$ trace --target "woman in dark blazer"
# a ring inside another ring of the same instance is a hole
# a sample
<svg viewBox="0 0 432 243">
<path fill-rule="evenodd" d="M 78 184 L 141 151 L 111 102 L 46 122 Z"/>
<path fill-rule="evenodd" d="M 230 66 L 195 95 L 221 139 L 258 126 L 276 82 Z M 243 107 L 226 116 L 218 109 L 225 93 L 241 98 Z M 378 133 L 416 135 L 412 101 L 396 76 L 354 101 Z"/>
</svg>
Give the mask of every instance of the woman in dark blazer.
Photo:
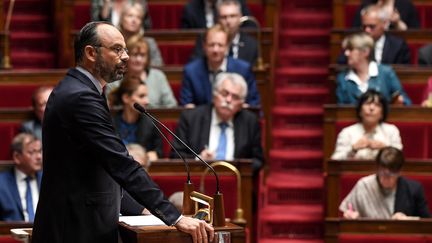
<svg viewBox="0 0 432 243">
<path fill-rule="evenodd" d="M 125 145 L 131 143 L 137 143 L 146 148 L 148 157 L 151 160 L 155 160 L 162 156 L 162 140 L 157 130 L 153 125 L 148 117 L 139 113 L 133 106 L 134 102 L 146 107 L 148 104 L 147 87 L 140 79 L 130 78 L 126 76 L 118 88 L 113 90 L 109 96 L 111 107 L 120 109 L 113 115 L 113 124 L 119 136 Z"/>
</svg>

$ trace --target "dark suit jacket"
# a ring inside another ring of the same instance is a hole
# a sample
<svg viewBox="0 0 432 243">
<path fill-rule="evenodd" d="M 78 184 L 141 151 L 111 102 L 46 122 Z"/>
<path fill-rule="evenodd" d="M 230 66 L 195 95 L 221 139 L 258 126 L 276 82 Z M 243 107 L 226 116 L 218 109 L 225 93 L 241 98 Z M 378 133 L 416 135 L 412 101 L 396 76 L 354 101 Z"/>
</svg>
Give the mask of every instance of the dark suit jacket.
<svg viewBox="0 0 432 243">
<path fill-rule="evenodd" d="M 192 0 L 186 4 L 183 10 L 183 13 L 181 19 L 180 28 L 190 28 L 188 29 L 198 28 L 205 29 L 206 27 L 205 8 L 204 0 Z M 241 10 L 243 15 L 250 15 L 250 12 L 246 4 L 246 0 L 239 0 L 239 1 L 241 5 Z"/>
<path fill-rule="evenodd" d="M 395 0 L 394 7 L 398 10 L 400 14 L 400 18 L 407 24 L 408 28 L 420 28 L 420 23 L 418 15 L 417 10 L 411 0 Z M 377 0 L 363 0 L 360 6 L 356 12 L 354 16 L 353 25 L 351 26 L 356 27 L 360 27 L 361 25 L 361 10 L 368 5 L 377 3 Z M 391 25 L 390 28 L 392 27 Z"/>
<path fill-rule="evenodd" d="M 381 63 L 384 64 L 411 64 L 411 59 L 410 50 L 405 40 L 399 37 L 394 36 L 390 34 L 386 33 L 385 36 L 385 40 L 382 54 L 382 58 Z M 347 59 L 343 52 L 339 57 L 337 62 L 340 64 L 347 64 Z"/>
<path fill-rule="evenodd" d="M 137 123 L 136 139 L 138 140 L 135 142 L 141 145 L 148 151 L 156 151 L 159 157 L 162 157 L 162 153 L 163 145 L 162 140 L 157 130 L 153 125 L 151 121 L 147 116 L 141 115 L 138 120 Z M 121 112 L 120 112 L 113 116 L 113 124 L 117 131 L 119 130 L 121 117 Z"/>
<path fill-rule="evenodd" d="M 429 44 L 422 47 L 418 50 L 418 64 L 421 65 L 432 65 L 432 44 Z"/>
<path fill-rule="evenodd" d="M 394 212 L 401 212 L 409 216 L 418 216 L 424 218 L 431 217 L 426 200 L 424 195 L 424 191 L 422 186 L 419 182 L 402 177 L 398 178 L 397 186 Z"/>
<path fill-rule="evenodd" d="M 254 66 L 256 62 L 258 54 L 258 45 L 257 40 L 253 37 L 252 37 L 245 33 L 240 33 L 239 47 L 238 54 L 238 58 L 247 62 L 252 66 Z M 204 56 L 203 43 L 203 36 L 202 34 L 197 37 L 194 49 L 190 59 L 191 61 L 196 58 L 200 58 Z M 230 47 L 229 57 L 230 56 L 234 55 L 233 54 L 232 50 L 233 46 L 232 44 Z"/>
<path fill-rule="evenodd" d="M 174 224 L 180 215 L 178 211 L 166 198 L 142 167 L 128 155 L 126 148 L 116 135 L 106 101 L 91 81 L 82 73 L 76 69 L 70 69 L 63 80 L 54 89 L 47 103 L 43 126 L 43 163 L 44 171 L 38 205 L 33 230 L 33 243 L 52 242 L 117 242 L 118 236 L 118 221 L 120 210 L 120 186 L 126 190 L 141 204 L 168 225 Z"/>
<path fill-rule="evenodd" d="M 24 221 L 23 207 L 22 206 L 15 175 L 14 168 L 0 173 L 0 221 Z M 38 172 L 36 175 L 39 187 L 41 182 L 42 172 Z"/>
<path fill-rule="evenodd" d="M 184 69 L 182 84 L 180 92 L 180 105 L 184 105 L 190 103 L 197 105 L 206 104 L 210 104 L 212 99 L 212 86 L 209 79 L 209 73 L 206 58 L 199 58 L 187 64 Z M 260 104 L 260 97 L 256 85 L 256 81 L 250 65 L 244 61 L 227 57 L 227 72 L 239 73 L 246 80 L 248 87 L 248 92 L 246 100 L 246 103 L 254 106 Z"/>
<path fill-rule="evenodd" d="M 234 142 L 235 146 L 234 153 L 234 158 L 249 158 L 253 160 L 253 168 L 256 173 L 262 165 L 263 161 L 263 152 L 261 144 L 261 130 L 259 124 L 257 115 L 247 110 L 243 109 L 236 114 L 233 119 L 234 129 Z M 188 109 L 182 112 L 175 134 L 194 150 L 198 154 L 208 145 L 210 132 L 212 105 L 203 105 L 193 109 Z M 193 154 L 178 142 L 174 141 L 173 145 L 185 158 L 194 158 Z M 173 150 L 170 156 L 177 157 Z"/>
</svg>

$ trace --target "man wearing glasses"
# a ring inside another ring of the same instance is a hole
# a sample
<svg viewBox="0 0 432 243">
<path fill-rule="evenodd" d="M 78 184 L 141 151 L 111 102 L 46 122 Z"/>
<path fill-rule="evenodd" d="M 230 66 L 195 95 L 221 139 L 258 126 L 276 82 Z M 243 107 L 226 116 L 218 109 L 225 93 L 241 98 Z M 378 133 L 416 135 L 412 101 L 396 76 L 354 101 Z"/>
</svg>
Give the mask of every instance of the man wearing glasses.
<svg viewBox="0 0 432 243">
<path fill-rule="evenodd" d="M 75 56 L 77 67 L 70 69 L 52 92 L 47 104 L 43 124 L 43 167 L 44 171 L 39 200 L 34 223 L 32 243 L 58 242 L 69 243 L 84 242 L 101 242 L 114 243 L 118 242 L 118 223 L 120 210 L 121 188 L 125 189 L 132 197 L 165 223 L 191 235 L 194 243 L 213 241 L 213 228 L 203 221 L 182 216 L 175 207 L 164 196 L 158 187 L 151 179 L 142 166 L 129 155 L 125 146 L 116 134 L 102 88 L 107 84 L 122 79 L 129 59 L 122 34 L 112 25 L 102 22 L 90 22 L 82 28 L 75 41 Z"/>
<path fill-rule="evenodd" d="M 377 168 L 377 173 L 361 178 L 350 192 L 341 203 L 339 210 L 343 212 L 344 217 L 350 219 L 362 218 L 385 219 L 405 219 L 418 217 L 426 218 L 430 216 L 422 185 L 415 181 L 400 176 L 400 171 L 404 162 L 404 157 L 402 151 L 393 147 L 384 147 L 378 154 L 376 158 Z"/>
<path fill-rule="evenodd" d="M 261 130 L 259 124 L 257 115 L 249 111 L 242 108 L 247 96 L 247 83 L 241 75 L 234 73 L 220 73 L 216 78 L 213 90 L 212 104 L 202 105 L 190 110 L 186 110 L 182 113 L 177 127 L 176 134 L 204 159 L 209 160 L 231 160 L 241 158 L 250 158 L 253 162 L 253 171 L 256 173 L 262 165 L 263 161 L 263 154 L 261 144 Z M 185 157 L 193 158 L 193 154 L 183 146 L 175 140 L 174 147 Z M 172 157 L 176 157 L 176 153 L 172 153 Z"/>
</svg>

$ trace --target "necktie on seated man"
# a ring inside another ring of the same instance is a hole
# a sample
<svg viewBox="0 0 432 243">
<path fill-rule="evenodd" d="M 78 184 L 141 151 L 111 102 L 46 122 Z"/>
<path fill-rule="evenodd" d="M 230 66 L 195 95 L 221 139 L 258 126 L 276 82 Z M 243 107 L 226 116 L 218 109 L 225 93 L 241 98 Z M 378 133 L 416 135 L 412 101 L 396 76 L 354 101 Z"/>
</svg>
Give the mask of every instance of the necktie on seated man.
<svg viewBox="0 0 432 243">
<path fill-rule="evenodd" d="M 225 160 L 226 155 L 227 143 L 226 129 L 228 126 L 229 125 L 225 122 L 221 122 L 219 125 L 221 129 L 218 145 L 216 151 L 216 160 Z"/>
<path fill-rule="evenodd" d="M 28 176 L 25 178 L 26 182 L 26 209 L 30 223 L 34 221 L 34 216 L 33 201 L 31 189 L 30 183 L 33 178 L 29 176 Z"/>
</svg>

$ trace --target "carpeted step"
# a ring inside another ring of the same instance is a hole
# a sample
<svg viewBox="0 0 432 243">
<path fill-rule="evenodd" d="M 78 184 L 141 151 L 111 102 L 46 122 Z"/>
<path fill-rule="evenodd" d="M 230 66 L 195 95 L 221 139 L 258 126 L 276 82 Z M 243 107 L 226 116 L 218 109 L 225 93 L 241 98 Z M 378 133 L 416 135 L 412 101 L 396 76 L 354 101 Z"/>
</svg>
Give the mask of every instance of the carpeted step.
<svg viewBox="0 0 432 243">
<path fill-rule="evenodd" d="M 283 29 L 330 29 L 332 24 L 332 16 L 329 12 L 325 11 L 317 12 L 319 11 L 292 11 L 290 12 L 282 12 L 280 20 L 280 27 L 283 31 Z"/>
<path fill-rule="evenodd" d="M 270 171 L 270 173 L 266 180 L 267 190 L 267 197 L 265 205 L 285 205 L 298 204 L 307 205 L 311 204 L 322 205 L 323 201 L 323 194 L 324 182 L 322 173 L 317 170 L 308 172 L 306 171 L 295 171 L 293 170 L 285 172 L 281 172 L 281 169 L 276 171 Z"/>
<path fill-rule="evenodd" d="M 320 67 L 327 66 L 329 61 L 329 52 L 328 48 L 316 48 L 312 49 L 308 48 L 300 48 L 302 49 L 294 48 L 289 48 L 289 49 L 278 51 L 278 65 L 282 67 L 287 66 L 298 66 L 302 67 L 309 66 L 318 66 Z"/>
<path fill-rule="evenodd" d="M 323 133 L 322 128 L 317 128 L 313 129 L 309 128 L 297 129 L 277 128 L 273 128 L 272 133 L 273 149 L 283 149 L 288 151 L 298 149 L 314 149 L 318 150 L 322 148 Z"/>
<path fill-rule="evenodd" d="M 13 52 L 22 50 L 27 51 L 49 51 L 51 52 L 56 49 L 55 37 L 53 33 L 46 32 L 21 31 L 17 32 L 11 32 L 11 51 Z"/>
<path fill-rule="evenodd" d="M 272 111 L 273 123 L 273 127 L 277 128 L 300 127 L 305 127 L 305 128 L 313 126 L 316 127 L 320 124 L 322 127 L 323 111 L 322 107 L 307 106 L 287 107 L 282 107 L 278 106 L 273 108 Z"/>
<path fill-rule="evenodd" d="M 277 238 L 300 239 L 312 239 L 322 237 L 323 231 L 323 211 L 321 205 L 296 205 L 290 206 L 279 206 L 266 207 L 260 211 L 259 217 L 260 223 L 260 238 Z"/>
<path fill-rule="evenodd" d="M 11 59 L 12 65 L 14 69 L 33 69 L 37 68 L 46 69 L 56 67 L 55 62 L 55 56 L 53 53 L 49 52 L 24 51 L 23 51 L 15 51 L 11 53 Z"/>
<path fill-rule="evenodd" d="M 316 45 L 322 47 L 324 42 L 328 47 L 330 29 L 295 29 L 293 30 L 284 30 L 280 31 L 279 38 L 279 48 L 281 49 L 288 48 L 293 46 Z"/>
<path fill-rule="evenodd" d="M 282 5 L 282 12 L 301 11 L 299 10 L 308 11 L 321 11 L 325 10 L 331 13 L 331 11 L 332 1 L 326 0 L 288 0 L 290 1 L 284 0 L 286 1 L 281 1 Z"/>
<path fill-rule="evenodd" d="M 275 70 L 276 76 L 276 85 L 299 85 L 303 84 L 303 85 L 307 84 L 312 85 L 322 85 L 326 83 L 328 78 L 328 70 L 327 66 L 323 66 L 319 67 L 280 67 Z"/>
<path fill-rule="evenodd" d="M 280 239 L 268 238 L 260 238 L 259 241 L 259 243 L 324 243 L 324 240 L 320 239 L 296 239 L 284 238 Z"/>
<path fill-rule="evenodd" d="M 278 106 L 289 106 L 296 105 L 294 106 L 303 105 L 315 105 L 320 106 L 328 101 L 329 101 L 329 93 L 328 88 L 321 86 L 307 86 L 291 86 L 281 87 L 275 90 L 275 104 Z"/>
<path fill-rule="evenodd" d="M 287 171 L 295 169 L 314 170 L 320 170 L 322 167 L 323 154 L 322 149 L 322 141 L 323 140 L 319 139 L 314 142 L 310 140 L 310 143 L 302 142 L 305 144 L 295 145 L 297 146 L 291 145 L 290 147 L 278 148 L 272 148 L 269 153 L 269 159 L 270 171 Z"/>
<path fill-rule="evenodd" d="M 33 32 L 38 31 L 46 32 L 49 28 L 49 20 L 48 16 L 39 14 L 14 14 L 11 20 L 11 25 L 10 29 L 12 32 L 21 31 L 21 32 L 25 31 L 29 31 L 29 30 Z"/>
</svg>

